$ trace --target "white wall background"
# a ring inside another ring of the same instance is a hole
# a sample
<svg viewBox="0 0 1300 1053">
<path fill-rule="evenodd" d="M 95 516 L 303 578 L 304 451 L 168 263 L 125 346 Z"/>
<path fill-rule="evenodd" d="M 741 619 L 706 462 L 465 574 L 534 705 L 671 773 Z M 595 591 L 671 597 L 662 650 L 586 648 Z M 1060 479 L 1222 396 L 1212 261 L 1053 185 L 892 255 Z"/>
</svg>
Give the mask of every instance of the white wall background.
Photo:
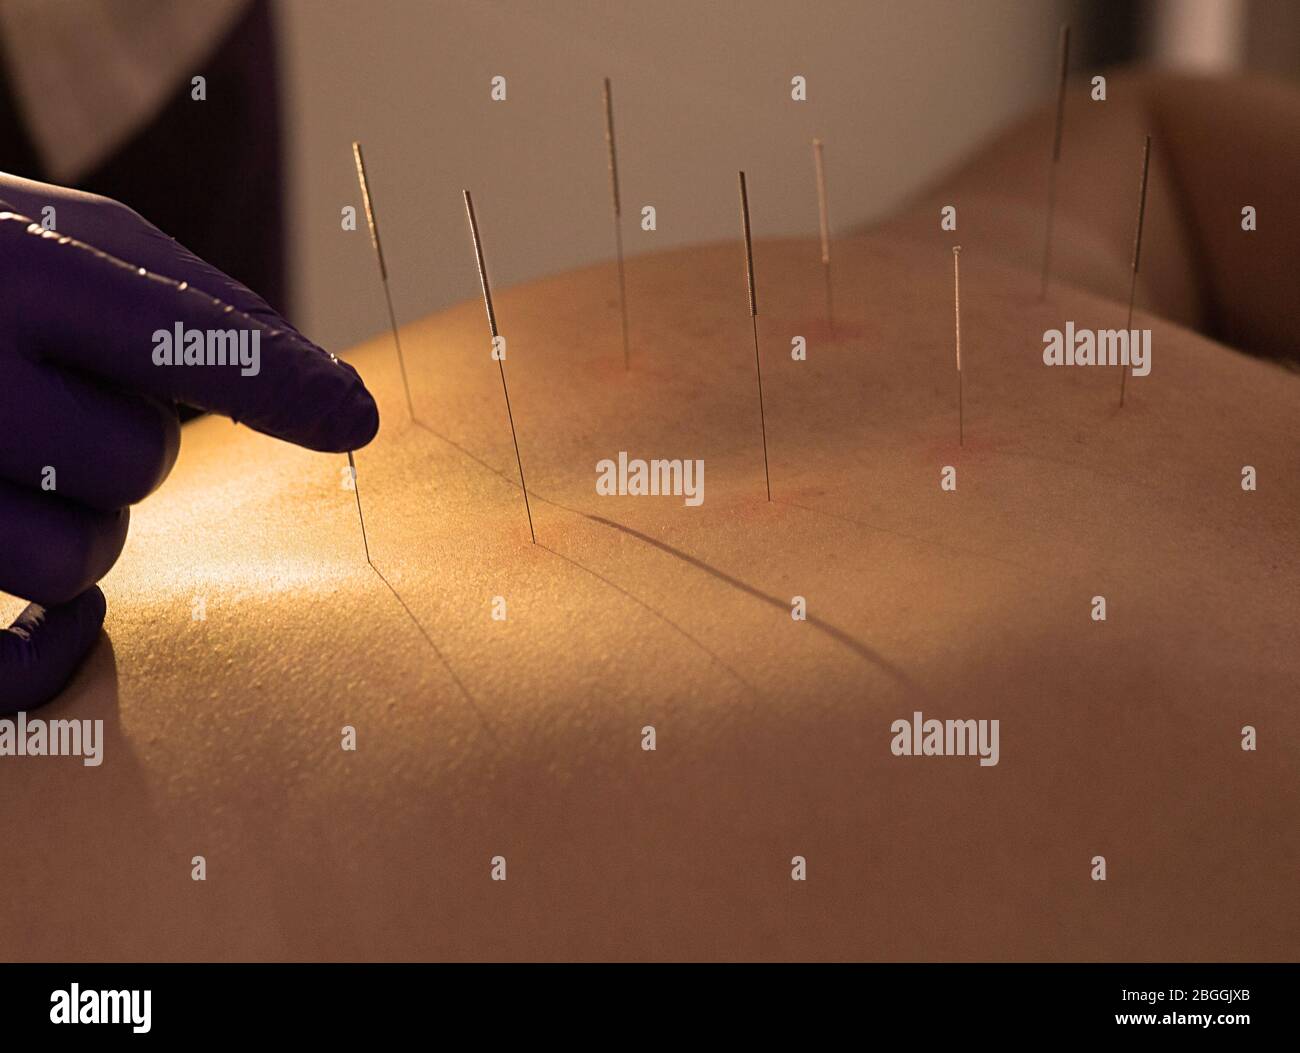
<svg viewBox="0 0 1300 1053">
<path fill-rule="evenodd" d="M 478 294 L 460 190 L 472 189 L 495 283 L 503 286 L 610 257 L 613 251 L 600 80 L 613 78 L 628 254 L 738 236 L 736 170 L 747 169 L 756 236 L 816 232 L 817 217 L 810 138 L 825 139 L 832 226 L 840 231 L 884 213 L 1024 107 L 1051 97 L 1061 3 L 1018 0 L 823 0 L 556 2 L 509 0 L 280 0 L 291 177 L 289 211 L 298 323 L 328 346 L 341 349 L 387 325 L 367 233 L 340 230 L 341 206 L 360 203 L 348 144 L 363 141 L 400 322 Z M 657 206 L 658 231 L 641 233 L 634 216 L 643 203 Z M 508 101 L 490 102 L 489 80 L 498 73 L 508 78 Z M 808 102 L 790 101 L 790 77 L 808 78 Z"/>
</svg>

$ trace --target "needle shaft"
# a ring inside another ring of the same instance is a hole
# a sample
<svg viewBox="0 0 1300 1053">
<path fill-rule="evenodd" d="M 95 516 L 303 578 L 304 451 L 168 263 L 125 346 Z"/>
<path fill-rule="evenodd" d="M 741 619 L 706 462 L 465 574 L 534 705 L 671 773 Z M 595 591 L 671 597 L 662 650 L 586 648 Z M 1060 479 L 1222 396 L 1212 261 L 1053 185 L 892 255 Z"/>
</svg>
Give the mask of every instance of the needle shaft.
<svg viewBox="0 0 1300 1053">
<path fill-rule="evenodd" d="M 1145 138 L 1140 182 L 1139 201 L 1134 240 L 1126 328 L 1131 343 L 1132 321 L 1137 278 L 1138 274 L 1148 181 L 1151 137 L 1148 133 Z M 1129 366 L 1121 362 L 1120 408 L 1124 407 L 1126 380 Z"/>
<path fill-rule="evenodd" d="M 1069 25 L 1060 26 L 1059 45 L 1058 89 L 1052 154 L 1049 169 L 1047 209 L 1044 254 L 1040 290 L 1040 299 L 1045 297 L 1049 278 L 1056 193 L 1057 174 L 1061 148 L 1066 83 L 1067 79 L 1070 32 Z"/>
<path fill-rule="evenodd" d="M 463 191 L 490 331 L 495 353 L 497 339 L 499 335 L 482 245 L 470 190 Z M 504 354 L 496 353 L 498 364 L 517 463 L 532 543 L 537 544 L 517 436 L 504 368 Z"/>
<path fill-rule="evenodd" d="M 374 567 L 369 551 L 367 535 L 357 479 L 357 470 L 353 452 L 349 451 L 347 455 L 353 489 L 355 496 L 367 563 Z"/>
<path fill-rule="evenodd" d="M 378 264 L 406 399 L 411 420 L 415 417 L 409 383 L 394 310 L 376 214 L 374 209 L 360 142 L 352 142 L 353 154 L 369 230 Z"/>
<path fill-rule="evenodd" d="M 758 313 L 756 298 L 751 230 L 745 174 L 742 170 L 739 174 L 739 187 L 746 257 L 746 270 L 754 346 L 763 450 L 767 498 L 771 501 L 770 471 L 769 467 L 766 434 L 757 320 Z"/>
<path fill-rule="evenodd" d="M 625 369 L 630 369 L 630 349 L 626 291 L 623 241 L 621 223 L 621 207 L 612 104 L 612 91 L 610 79 L 605 77 L 603 91 L 606 125 L 605 137 L 608 149 L 608 162 L 610 177 L 616 250 L 623 346 L 625 363 Z"/>
<path fill-rule="evenodd" d="M 828 203 L 825 176 L 823 152 L 823 141 L 819 138 L 813 138 L 813 148 L 818 198 L 819 224 L 821 255 L 824 278 L 828 327 L 833 328 L 833 311 Z"/>
</svg>

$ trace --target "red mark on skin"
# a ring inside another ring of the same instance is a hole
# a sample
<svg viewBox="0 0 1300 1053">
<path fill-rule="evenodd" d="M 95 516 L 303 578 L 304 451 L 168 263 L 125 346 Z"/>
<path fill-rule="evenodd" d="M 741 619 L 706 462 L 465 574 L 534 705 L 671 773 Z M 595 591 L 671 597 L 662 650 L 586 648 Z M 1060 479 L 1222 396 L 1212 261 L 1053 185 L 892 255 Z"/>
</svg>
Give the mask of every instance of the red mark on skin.
<svg viewBox="0 0 1300 1053">
<path fill-rule="evenodd" d="M 969 422 L 967 423 L 964 446 L 958 442 L 956 412 L 954 408 L 951 438 L 934 442 L 917 451 L 916 460 L 921 463 L 929 463 L 937 461 L 942 464 L 956 463 L 963 455 L 975 457 L 994 454 L 1015 444 L 1013 440 L 999 436 L 991 436 L 974 432 Z"/>
<path fill-rule="evenodd" d="M 766 501 L 763 476 L 761 470 L 757 478 L 756 497 L 752 500 L 732 500 L 727 503 L 727 511 L 733 519 L 748 522 L 770 519 L 780 505 L 774 488 L 773 502 Z"/>
<path fill-rule="evenodd" d="M 810 347 L 841 342 L 849 343 L 860 342 L 865 338 L 866 332 L 860 325 L 850 321 L 836 320 L 833 328 L 827 324 L 824 316 L 818 319 L 810 319 L 806 317 L 797 321 L 784 317 L 766 318 L 760 314 L 760 325 L 762 330 L 786 331 L 788 340 L 797 335 L 802 335 L 809 341 Z"/>
<path fill-rule="evenodd" d="M 670 367 L 664 364 L 662 356 L 655 353 L 654 349 L 639 350 L 632 346 L 630 369 L 625 367 L 620 346 L 611 343 L 610 354 L 590 360 L 582 371 L 602 384 L 619 385 L 644 382 L 647 378 L 657 381 L 672 381 L 678 374 Z"/>
</svg>

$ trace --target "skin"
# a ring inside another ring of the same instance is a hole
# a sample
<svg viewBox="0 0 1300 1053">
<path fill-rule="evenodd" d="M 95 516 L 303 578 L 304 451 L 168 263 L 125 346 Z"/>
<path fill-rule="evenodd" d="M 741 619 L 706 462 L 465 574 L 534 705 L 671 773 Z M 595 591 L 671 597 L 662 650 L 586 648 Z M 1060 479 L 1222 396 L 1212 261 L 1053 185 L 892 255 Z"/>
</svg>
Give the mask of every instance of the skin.
<svg viewBox="0 0 1300 1053">
<path fill-rule="evenodd" d="M 376 338 L 353 356 L 391 420 L 357 465 L 375 568 L 366 564 L 342 458 L 324 459 L 210 419 L 192 423 L 169 487 L 138 510 L 132 543 L 108 579 L 110 637 L 45 716 L 105 720 L 104 765 L 88 772 L 74 758 L 4 760 L 1 877 L 23 911 L 0 912 L 0 942 L 26 958 L 453 958 L 1288 959 L 1300 934 L 1293 877 L 1300 858 L 1296 804 L 1295 518 L 1300 378 L 1148 309 L 1152 298 L 1208 328 L 1199 264 L 1180 259 L 1168 190 L 1177 174 L 1158 151 L 1137 324 L 1153 329 L 1153 367 L 1120 411 L 1115 370 L 1045 368 L 1041 333 L 1055 325 L 1122 326 L 1127 290 L 1121 214 L 1131 223 L 1137 172 L 1091 200 L 1113 157 L 1093 157 L 1095 182 L 1062 171 L 1057 278 L 1041 303 L 1032 241 L 1008 236 L 1021 207 L 969 173 L 937 191 L 960 215 L 965 442 L 957 441 L 951 244 L 930 201 L 880 232 L 835 242 L 836 327 L 826 326 L 817 248 L 811 240 L 759 241 L 755 247 L 773 501 L 766 501 L 741 250 L 735 243 L 635 258 L 627 270 L 634 315 L 632 373 L 624 373 L 611 265 L 497 292 L 510 389 L 539 541 L 531 544 L 481 303 L 465 303 L 403 332 L 419 420 L 408 423 L 390 339 Z M 593 466 L 618 452 L 706 460 L 706 501 L 596 496 Z M 892 721 L 924 716 L 1000 720 L 1000 763 L 891 755 Z M 1011 165 L 1027 188 L 1046 187 L 1042 157 Z M 1086 119 L 1071 105 L 1066 144 L 1088 141 Z M 1282 174 L 1256 166 L 1261 203 Z M 1013 133 L 967 171 L 996 166 Z M 792 334 L 808 338 L 808 361 L 789 359 Z M 1258 491 L 1241 490 L 1241 465 L 1258 468 Z M 507 858 L 508 882 L 488 880 L 495 855 Z M 807 858 L 808 881 L 789 880 L 794 855 Z M 939 489 L 942 467 L 957 468 L 957 492 Z M 1258 729 L 1258 751 L 1239 748 L 1245 724 Z M 207 883 L 189 879 L 196 854 L 207 858 Z M 807 622 L 789 617 L 793 596 L 807 598 Z M 338 748 L 345 725 L 358 732 L 355 753 Z M 1094 856 L 1106 857 L 1107 882 L 1091 881 Z M 1095 595 L 1107 597 L 1107 621 L 1090 618 Z M 495 595 L 508 601 L 507 621 L 489 617 Z"/>
</svg>

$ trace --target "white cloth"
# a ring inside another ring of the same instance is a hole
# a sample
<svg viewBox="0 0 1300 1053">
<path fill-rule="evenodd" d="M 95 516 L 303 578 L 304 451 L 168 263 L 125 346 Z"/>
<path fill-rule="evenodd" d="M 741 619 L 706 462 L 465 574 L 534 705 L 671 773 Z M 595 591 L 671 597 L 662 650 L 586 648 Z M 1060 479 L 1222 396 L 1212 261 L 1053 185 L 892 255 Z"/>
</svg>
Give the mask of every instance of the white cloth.
<svg viewBox="0 0 1300 1053">
<path fill-rule="evenodd" d="M 15 93 L 28 129 L 53 181 L 64 184 L 75 182 L 160 111 L 173 92 L 183 87 L 188 94 L 190 77 L 204 73 L 194 64 L 202 61 L 248 5 L 247 0 L 0 0 L 0 39 Z"/>
</svg>

